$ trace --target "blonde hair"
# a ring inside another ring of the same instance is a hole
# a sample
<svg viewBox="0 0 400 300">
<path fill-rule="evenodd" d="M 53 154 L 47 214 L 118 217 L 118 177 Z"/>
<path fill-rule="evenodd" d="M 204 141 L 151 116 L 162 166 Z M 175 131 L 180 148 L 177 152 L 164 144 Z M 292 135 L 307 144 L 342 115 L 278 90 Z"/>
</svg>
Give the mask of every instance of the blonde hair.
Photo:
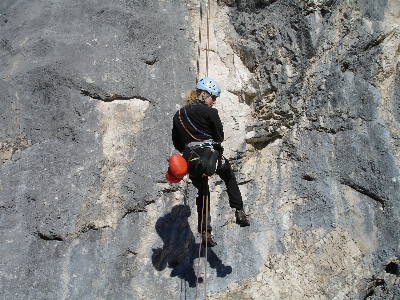
<svg viewBox="0 0 400 300">
<path fill-rule="evenodd" d="M 197 104 L 197 103 L 196 99 L 199 98 L 200 95 L 202 91 L 198 89 L 196 90 L 189 90 L 187 93 L 187 95 L 183 102 L 185 103 L 183 103 L 186 107 L 186 105 L 190 105 Z"/>
</svg>

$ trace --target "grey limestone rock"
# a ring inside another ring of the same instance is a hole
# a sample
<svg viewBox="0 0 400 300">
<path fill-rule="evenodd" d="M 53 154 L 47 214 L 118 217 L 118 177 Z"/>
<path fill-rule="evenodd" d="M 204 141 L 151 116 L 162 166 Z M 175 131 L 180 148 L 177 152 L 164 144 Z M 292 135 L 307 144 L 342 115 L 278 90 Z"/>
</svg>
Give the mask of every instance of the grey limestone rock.
<svg viewBox="0 0 400 300">
<path fill-rule="evenodd" d="M 208 299 L 395 299 L 399 297 L 400 185 L 400 83 L 399 55 L 400 33 L 400 3 L 395 0 L 342 1 L 338 0 L 210 1 L 210 45 L 206 46 L 205 26 L 206 1 L 112 1 L 2 0 L 0 6 L 0 235 L 2 262 L 0 266 L 1 299 L 178 299 L 194 298 L 199 283 L 198 297 L 204 298 L 203 286 L 207 284 Z M 210 178 L 213 233 L 218 245 L 207 252 L 200 250 L 196 226 L 195 191 L 187 177 L 178 184 L 169 184 L 164 177 L 168 158 L 174 151 L 171 140 L 171 122 L 184 94 L 203 74 L 207 47 L 209 51 L 209 75 L 222 85 L 222 95 L 217 104 L 226 132 L 225 152 L 235 170 L 251 225 L 243 229 L 235 225 L 233 212 L 229 207 L 223 182 L 217 177 Z"/>
</svg>

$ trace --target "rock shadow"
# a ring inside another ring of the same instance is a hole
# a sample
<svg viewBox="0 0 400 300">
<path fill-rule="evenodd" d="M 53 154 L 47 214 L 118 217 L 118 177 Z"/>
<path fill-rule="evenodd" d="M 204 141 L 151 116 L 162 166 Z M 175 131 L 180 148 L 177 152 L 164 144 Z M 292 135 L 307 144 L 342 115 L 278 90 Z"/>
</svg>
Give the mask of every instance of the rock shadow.
<svg viewBox="0 0 400 300">
<path fill-rule="evenodd" d="M 199 243 L 196 243 L 194 235 L 189 226 L 188 219 L 191 214 L 189 205 L 177 205 L 172 208 L 171 212 L 162 217 L 157 220 L 155 227 L 158 234 L 162 239 L 164 243 L 163 248 L 152 249 L 152 262 L 155 268 L 159 271 L 164 270 L 167 266 L 172 269 L 170 276 L 174 277 L 176 276 L 184 280 L 192 287 L 196 287 L 196 271 L 193 265 L 195 260 L 199 255 Z M 212 249 L 208 247 L 208 263 L 211 268 L 216 269 L 217 277 L 224 277 L 232 272 L 232 266 L 225 266 Z M 201 246 L 201 257 L 205 257 L 205 249 Z M 199 278 L 199 283 L 203 282 L 202 278 Z"/>
</svg>

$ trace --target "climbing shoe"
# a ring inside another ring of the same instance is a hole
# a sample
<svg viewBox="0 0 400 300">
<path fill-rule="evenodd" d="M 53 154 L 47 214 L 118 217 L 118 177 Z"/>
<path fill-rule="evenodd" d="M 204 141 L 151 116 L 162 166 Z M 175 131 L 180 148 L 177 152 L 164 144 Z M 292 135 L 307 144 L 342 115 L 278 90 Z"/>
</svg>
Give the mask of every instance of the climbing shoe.
<svg viewBox="0 0 400 300">
<path fill-rule="evenodd" d="M 236 224 L 240 225 L 240 227 L 243 227 L 250 226 L 250 224 L 244 211 L 242 210 L 236 210 L 235 214 L 236 220 Z"/>
<path fill-rule="evenodd" d="M 213 247 L 217 245 L 217 244 L 212 238 L 211 233 L 207 232 L 203 232 L 202 235 L 202 244 L 205 248 L 206 246 L 206 241 L 207 243 L 207 247 Z"/>
</svg>

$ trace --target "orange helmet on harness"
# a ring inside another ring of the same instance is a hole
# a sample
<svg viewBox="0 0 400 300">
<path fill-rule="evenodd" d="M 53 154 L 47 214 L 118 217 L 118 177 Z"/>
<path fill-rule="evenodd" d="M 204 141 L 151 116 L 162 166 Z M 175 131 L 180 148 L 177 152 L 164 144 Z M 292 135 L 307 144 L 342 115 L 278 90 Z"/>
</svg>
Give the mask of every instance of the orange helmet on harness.
<svg viewBox="0 0 400 300">
<path fill-rule="evenodd" d="M 169 164 L 169 168 L 165 176 L 168 181 L 172 183 L 179 183 L 182 179 L 187 173 L 188 169 L 188 164 L 186 160 L 179 154 L 174 154 L 168 160 Z"/>
</svg>

